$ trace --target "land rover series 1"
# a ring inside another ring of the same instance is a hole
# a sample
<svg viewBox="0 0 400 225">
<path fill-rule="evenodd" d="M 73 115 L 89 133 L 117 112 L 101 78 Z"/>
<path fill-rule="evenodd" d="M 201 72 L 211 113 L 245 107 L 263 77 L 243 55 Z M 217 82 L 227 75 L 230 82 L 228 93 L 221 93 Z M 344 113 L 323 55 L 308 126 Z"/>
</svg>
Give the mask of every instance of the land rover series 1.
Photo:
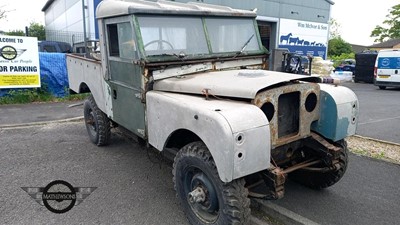
<svg viewBox="0 0 400 225">
<path fill-rule="evenodd" d="M 67 61 L 70 89 L 78 93 L 91 92 L 90 96 L 84 104 L 84 119 L 90 140 L 98 146 L 106 145 L 110 140 L 111 127 L 121 126 L 146 142 L 148 147 L 173 155 L 173 181 L 177 196 L 188 219 L 191 224 L 246 224 L 250 216 L 250 197 L 275 199 L 283 197 L 285 178 L 290 178 L 312 188 L 325 188 L 338 182 L 345 173 L 347 165 L 347 149 L 345 138 L 355 133 L 359 106 L 356 95 L 348 88 L 322 83 L 320 77 L 297 75 L 267 70 L 268 51 L 262 46 L 257 25 L 256 12 L 200 3 L 177 3 L 172 1 L 112 0 L 102 0 L 96 11 L 100 37 L 100 54 L 97 60 L 68 54 Z M 251 189 L 262 181 L 267 190 L 262 194 Z"/>
</svg>

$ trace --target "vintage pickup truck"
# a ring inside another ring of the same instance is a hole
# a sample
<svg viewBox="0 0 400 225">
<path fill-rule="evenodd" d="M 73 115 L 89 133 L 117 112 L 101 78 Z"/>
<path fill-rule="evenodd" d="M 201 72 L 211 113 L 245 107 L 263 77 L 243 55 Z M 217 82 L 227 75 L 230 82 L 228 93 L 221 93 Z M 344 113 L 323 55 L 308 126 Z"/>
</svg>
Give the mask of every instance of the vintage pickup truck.
<svg viewBox="0 0 400 225">
<path fill-rule="evenodd" d="M 190 224 L 247 224 L 250 214 L 250 197 L 273 199 L 281 198 L 284 194 L 284 184 L 287 177 L 313 188 L 325 188 L 338 182 L 345 173 L 347 165 L 347 147 L 344 138 L 355 133 L 357 121 L 358 103 L 356 95 L 348 88 L 322 83 L 321 78 L 270 71 L 266 70 L 268 53 L 261 43 L 254 12 L 200 3 L 177 3 L 172 1 L 104 0 L 99 5 L 96 12 L 100 35 L 100 54 L 97 60 L 68 54 L 67 61 L 70 89 L 77 93 L 91 92 L 84 106 L 85 123 L 91 142 L 100 146 L 108 144 L 112 127 L 121 127 L 145 141 L 148 147 L 173 155 L 173 181 L 177 195 Z M 255 192 L 251 189 L 261 182 L 266 184 L 265 193 Z"/>
</svg>

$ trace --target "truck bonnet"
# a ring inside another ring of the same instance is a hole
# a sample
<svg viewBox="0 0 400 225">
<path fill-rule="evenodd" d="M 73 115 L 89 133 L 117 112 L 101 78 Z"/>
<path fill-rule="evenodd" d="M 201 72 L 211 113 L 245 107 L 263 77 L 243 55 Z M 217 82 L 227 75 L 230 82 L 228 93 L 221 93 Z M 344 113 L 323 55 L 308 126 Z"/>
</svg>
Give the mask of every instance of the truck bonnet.
<svg viewBox="0 0 400 225">
<path fill-rule="evenodd" d="M 320 82 L 320 77 L 305 76 L 264 70 L 229 70 L 227 71 L 221 71 L 200 73 L 159 80 L 154 82 L 154 90 L 174 92 L 176 93 L 203 94 L 206 92 L 210 95 L 241 98 L 253 99 L 260 90 L 286 82 L 297 81 Z"/>
</svg>

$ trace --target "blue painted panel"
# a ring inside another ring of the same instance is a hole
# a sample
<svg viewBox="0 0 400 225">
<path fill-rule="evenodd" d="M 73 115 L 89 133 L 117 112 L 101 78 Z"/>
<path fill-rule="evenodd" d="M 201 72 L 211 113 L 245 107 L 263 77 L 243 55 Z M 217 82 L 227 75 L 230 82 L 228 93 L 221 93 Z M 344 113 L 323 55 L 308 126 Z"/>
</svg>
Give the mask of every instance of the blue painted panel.
<svg viewBox="0 0 400 225">
<path fill-rule="evenodd" d="M 286 48 L 290 51 L 288 52 L 296 52 L 297 54 L 306 56 L 309 55 L 323 57 L 321 58 L 326 59 L 327 50 L 326 46 L 323 45 L 322 47 L 320 46 L 302 45 L 279 45 L 279 48 Z"/>
<path fill-rule="evenodd" d="M 318 121 L 314 121 L 311 126 L 311 130 L 312 130 L 320 134 L 326 138 L 332 140 L 336 141 L 336 134 L 338 126 L 337 121 L 338 116 L 337 115 L 337 106 L 335 101 L 332 97 L 332 96 L 327 93 L 323 91 L 321 91 L 320 102 L 320 118 Z"/>
<path fill-rule="evenodd" d="M 378 58 L 378 68 L 383 69 L 400 69 L 400 57 L 381 57 L 383 58 Z"/>
<path fill-rule="evenodd" d="M 95 30 L 95 38 L 98 39 L 99 39 L 99 35 L 98 24 L 96 18 L 96 11 L 98 4 L 103 0 L 93 0 L 94 4 L 94 9 L 95 23 L 94 22 Z"/>
</svg>

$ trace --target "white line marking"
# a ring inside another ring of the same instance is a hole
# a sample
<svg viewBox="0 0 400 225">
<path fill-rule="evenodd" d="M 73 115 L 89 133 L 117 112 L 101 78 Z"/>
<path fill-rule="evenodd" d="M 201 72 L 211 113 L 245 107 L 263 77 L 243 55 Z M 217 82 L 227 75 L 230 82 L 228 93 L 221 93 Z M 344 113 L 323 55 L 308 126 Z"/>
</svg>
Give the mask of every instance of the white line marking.
<svg viewBox="0 0 400 225">
<path fill-rule="evenodd" d="M 358 123 L 358 125 L 362 125 L 374 123 L 386 121 L 390 120 L 399 119 L 400 119 L 400 116 L 396 117 L 390 118 L 375 120 L 371 121 L 362 123 Z"/>
</svg>

